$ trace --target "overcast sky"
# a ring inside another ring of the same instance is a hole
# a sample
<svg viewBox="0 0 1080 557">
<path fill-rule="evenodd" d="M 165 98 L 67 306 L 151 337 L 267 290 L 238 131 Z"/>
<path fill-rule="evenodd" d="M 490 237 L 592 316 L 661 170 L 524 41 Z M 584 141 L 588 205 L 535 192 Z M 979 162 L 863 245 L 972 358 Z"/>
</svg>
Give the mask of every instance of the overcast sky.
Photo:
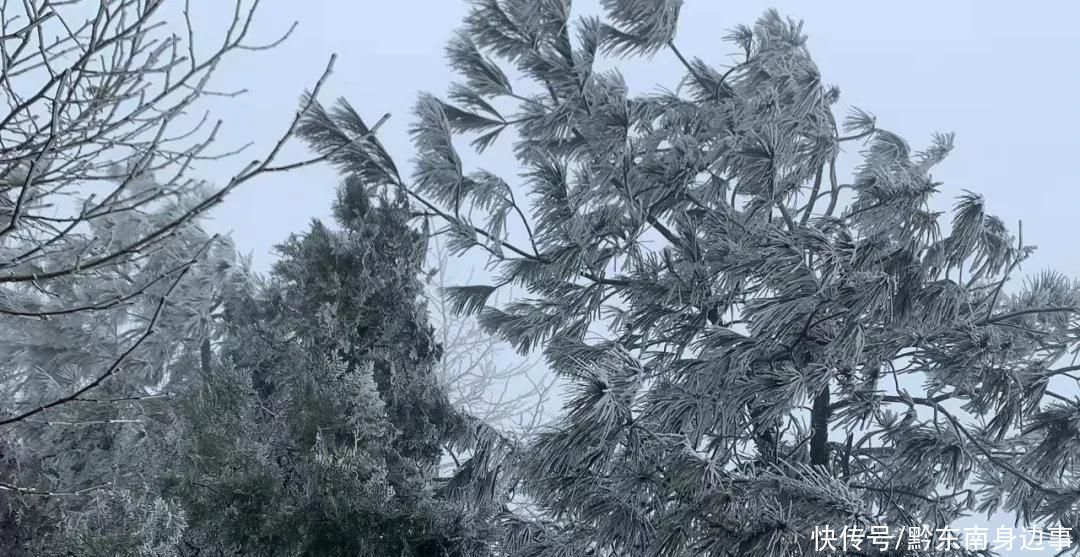
<svg viewBox="0 0 1080 557">
<path fill-rule="evenodd" d="M 904 136 L 917 149 L 926 145 L 933 132 L 956 132 L 956 150 L 934 173 L 944 184 L 937 208 L 949 208 L 955 195 L 966 189 L 985 195 L 989 209 L 1014 228 L 1022 218 L 1025 243 L 1039 245 L 1039 253 L 1023 268 L 1026 274 L 1049 267 L 1080 277 L 1076 229 L 1080 204 L 1080 114 L 1076 102 L 1080 73 L 1080 35 L 1075 28 L 1080 4 L 1042 0 L 1021 2 L 912 0 L 904 2 L 831 1 L 827 2 L 686 0 L 676 41 L 682 51 L 719 66 L 730 61 L 735 48 L 720 39 L 735 24 L 750 24 L 770 6 L 804 22 L 810 49 L 826 81 L 841 88 L 840 111 L 855 106 L 877 115 L 879 126 Z M 452 77 L 444 63 L 442 47 L 467 10 L 466 2 L 454 0 L 292 0 L 266 1 L 255 34 L 269 39 L 297 20 L 300 25 L 290 40 L 272 52 L 245 54 L 232 60 L 222 73 L 220 88 L 249 88 L 249 95 L 226 102 L 224 147 L 255 140 L 254 157 L 280 134 L 297 106 L 297 96 L 317 78 L 332 52 L 340 55 L 322 99 L 344 96 L 372 123 L 385 113 L 392 114 L 379 137 L 405 167 L 412 155 L 407 133 L 412 105 L 421 90 L 442 94 Z M 270 248 L 291 232 L 302 231 L 310 219 L 327 217 L 338 179 L 328 168 L 308 168 L 294 174 L 265 177 L 235 192 L 214 215 L 212 230 L 232 233 L 240 250 L 253 254 L 257 268 L 265 270 L 272 260 Z M 632 88 L 641 93 L 659 85 L 674 87 L 685 71 L 665 50 L 651 60 L 622 66 Z M 194 2 L 196 28 L 208 29 L 228 15 L 206 0 Z M 485 160 L 485 167 L 513 177 L 513 160 Z M 208 179 L 221 182 L 229 176 L 228 166 L 208 167 Z M 596 12 L 596 1 L 574 3 L 577 13 Z M 292 146 L 284 155 L 292 160 L 305 156 L 302 146 Z"/>
<path fill-rule="evenodd" d="M 923 147 L 934 131 L 956 131 L 956 150 L 935 172 L 943 185 L 942 207 L 951 206 L 953 196 L 966 188 L 986 195 L 989 209 L 1013 226 L 1023 218 L 1025 242 L 1039 245 L 1039 253 L 1025 268 L 1026 273 L 1050 266 L 1080 277 L 1080 259 L 1075 248 L 1080 175 L 1080 112 L 1076 103 L 1080 74 L 1080 34 L 1076 30 L 1078 4 L 1040 0 L 1020 2 L 924 0 L 886 3 L 857 1 L 789 2 L 686 0 L 676 41 L 683 51 L 722 66 L 735 50 L 720 38 L 733 24 L 751 23 L 769 6 L 805 22 L 811 51 L 827 82 L 841 87 L 841 111 L 855 105 L 876 115 L 880 126 L 905 136 L 915 148 Z M 331 53 L 340 56 L 323 98 L 347 97 L 372 123 L 385 113 L 392 113 L 380 136 L 402 165 L 412 157 L 407 134 L 412 104 L 421 90 L 442 94 L 452 75 L 445 66 L 442 47 L 467 10 L 464 0 L 305 0 L 265 2 L 254 34 L 267 38 L 299 21 L 293 38 L 272 52 L 240 54 L 224 70 L 220 87 L 245 87 L 251 93 L 226 105 L 224 145 L 237 145 L 253 139 L 265 148 L 287 124 L 300 93 L 314 82 Z M 314 217 L 326 217 L 337 179 L 328 168 L 311 168 L 299 173 L 263 178 L 240 189 L 214 215 L 213 229 L 232 232 L 241 251 L 251 251 L 260 269 L 270 261 L 270 247 Z M 666 50 L 650 61 L 625 65 L 628 82 L 639 91 L 676 85 L 684 70 Z M 224 16 L 207 0 L 194 3 L 197 28 L 205 29 Z M 224 180 L 228 175 L 225 167 L 208 170 L 210 180 Z M 594 12 L 596 1 L 574 3 L 578 13 Z M 513 171 L 512 161 L 488 161 L 484 164 Z M 286 156 L 303 157 L 303 147 L 295 146 Z"/>
</svg>

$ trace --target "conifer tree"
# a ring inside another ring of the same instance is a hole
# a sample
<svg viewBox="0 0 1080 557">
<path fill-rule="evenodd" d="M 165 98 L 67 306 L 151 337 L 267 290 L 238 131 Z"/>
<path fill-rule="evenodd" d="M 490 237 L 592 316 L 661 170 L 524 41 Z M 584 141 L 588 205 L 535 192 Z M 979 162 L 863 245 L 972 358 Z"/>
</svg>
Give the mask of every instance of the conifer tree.
<svg viewBox="0 0 1080 557">
<path fill-rule="evenodd" d="M 420 274 L 425 255 L 425 236 L 407 225 L 408 209 L 399 199 L 372 199 L 354 176 L 343 184 L 334 213 L 338 231 L 316 220 L 305 234 L 291 236 L 280 248 L 280 256 L 266 285 L 248 292 L 238 291 L 225 302 L 227 330 L 213 374 L 187 406 L 183 448 L 177 453 L 184 464 L 173 489 L 184 502 L 190 526 L 186 542 L 206 555 L 397 555 L 421 557 L 487 555 L 486 527 L 472 514 L 437 494 L 434 475 L 444 442 L 463 424 L 438 384 L 433 367 L 440 354 L 427 318 Z"/>
<path fill-rule="evenodd" d="M 485 436 L 468 474 L 492 497 L 522 488 L 546 513 L 541 521 L 506 515 L 506 551 L 512 555 L 676 556 L 809 554 L 811 530 L 821 525 L 943 528 L 972 512 L 1015 512 L 1022 523 L 1077 529 L 1080 402 L 1057 387 L 1075 368 L 1060 361 L 1079 347 L 1080 288 L 1073 279 L 1046 271 L 1017 286 L 1020 265 L 1034 250 L 991 214 L 983 197 L 968 192 L 954 204 L 950 220 L 935 206 L 938 187 L 930 171 L 952 150 L 953 135 L 937 134 L 921 152 L 856 108 L 838 123 L 839 90 L 828 85 L 812 61 L 801 25 L 770 10 L 752 26 L 737 26 L 726 36 L 740 60 L 723 70 L 679 52 L 675 35 L 681 0 L 603 0 L 608 17 L 571 20 L 569 0 L 476 0 L 462 30 L 448 46 L 448 60 L 463 76 L 444 99 L 423 93 L 416 106 L 414 173 L 406 177 L 349 104 L 308 115 L 304 136 L 324 155 L 362 178 L 367 189 L 404 192 L 421 215 L 450 227 L 456 251 L 484 250 L 497 271 L 491 282 L 452 288 L 454 304 L 524 353 L 540 349 L 571 392 L 560 420 L 528 447 L 512 447 L 496 436 Z M 632 95 L 618 70 L 600 70 L 600 59 L 662 55 L 686 68 L 686 78 L 675 91 Z M 511 178 L 465 167 L 456 139 L 463 134 L 481 152 L 504 136 L 511 136 L 520 174 Z M 842 181 L 836 163 L 844 147 L 859 149 L 860 164 L 851 179 Z M 513 285 L 528 293 L 516 300 L 488 306 L 494 291 Z"/>
</svg>

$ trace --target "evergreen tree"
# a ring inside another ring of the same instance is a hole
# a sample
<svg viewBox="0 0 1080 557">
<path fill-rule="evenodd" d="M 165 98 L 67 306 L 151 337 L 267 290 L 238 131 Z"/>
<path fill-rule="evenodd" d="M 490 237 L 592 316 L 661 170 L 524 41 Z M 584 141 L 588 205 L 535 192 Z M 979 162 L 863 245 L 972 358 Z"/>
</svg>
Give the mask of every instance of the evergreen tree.
<svg viewBox="0 0 1080 557">
<path fill-rule="evenodd" d="M 946 526 L 972 512 L 1016 512 L 1021 522 L 1077 529 L 1080 402 L 1055 391 L 1055 382 L 1077 368 L 1058 362 L 1079 347 L 1080 286 L 1053 271 L 1037 275 L 1020 288 L 1005 288 L 1031 250 L 971 192 L 958 199 L 949 224 L 931 205 L 939 185 L 929 173 L 952 149 L 953 135 L 938 135 L 920 152 L 857 109 L 840 124 L 833 114 L 839 90 L 826 84 L 809 55 L 801 25 L 768 11 L 753 27 L 738 26 L 726 36 L 742 54 L 740 62 L 722 71 L 680 53 L 674 38 L 681 0 L 603 0 L 609 18 L 570 19 L 570 0 L 476 0 L 463 30 L 448 46 L 448 59 L 464 76 L 444 100 L 424 94 L 417 105 L 415 173 L 407 179 L 350 106 L 308 113 L 304 137 L 341 167 L 363 177 L 366 188 L 404 191 L 421 214 L 448 224 L 457 251 L 486 250 L 496 271 L 493 282 L 452 288 L 455 305 L 523 352 L 541 349 L 571 390 L 562 417 L 529 447 L 520 450 L 488 435 L 468 473 L 474 481 L 485 471 L 488 495 L 524 488 L 547 514 L 539 521 L 506 515 L 508 553 L 525 556 L 583 555 L 642 556 L 807 554 L 815 526 Z M 678 90 L 632 96 L 620 73 L 597 67 L 602 56 L 653 56 L 665 49 L 684 65 L 688 75 Z M 510 132 L 529 206 L 516 203 L 522 191 L 489 171 L 466 171 L 454 139 L 468 133 L 480 152 Z M 836 161 L 844 145 L 862 145 L 861 162 L 849 184 L 840 182 Z M 495 291 L 513 285 L 528 295 L 493 307 L 485 305 Z M 512 81 L 500 64 L 510 65 L 523 82 Z"/>
<path fill-rule="evenodd" d="M 280 248 L 281 257 L 264 287 L 234 293 L 226 302 L 227 331 L 214 373 L 186 408 L 185 446 L 179 452 L 183 465 L 172 491 L 181 495 L 189 517 L 188 543 L 206 555 L 337 555 L 470 556 L 487 554 L 484 526 L 465 510 L 437 495 L 433 477 L 443 444 L 463 423 L 439 387 L 433 368 L 440 350 L 428 325 L 420 276 L 425 253 L 425 235 L 408 227 L 408 208 L 399 200 L 384 198 L 372 203 L 360 181 L 353 176 L 342 186 L 334 213 L 340 231 L 316 221 L 305 234 L 292 236 Z"/>
</svg>

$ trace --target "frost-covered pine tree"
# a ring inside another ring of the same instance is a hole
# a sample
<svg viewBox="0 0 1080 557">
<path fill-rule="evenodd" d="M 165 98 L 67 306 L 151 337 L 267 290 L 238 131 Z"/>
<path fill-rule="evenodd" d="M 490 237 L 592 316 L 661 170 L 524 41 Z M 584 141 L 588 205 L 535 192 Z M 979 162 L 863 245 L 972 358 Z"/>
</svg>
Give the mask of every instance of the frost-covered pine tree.
<svg viewBox="0 0 1080 557">
<path fill-rule="evenodd" d="M 952 149 L 952 135 L 937 135 L 919 152 L 860 110 L 837 121 L 838 89 L 828 86 L 810 58 L 801 25 L 768 11 L 753 27 L 738 26 L 725 37 L 741 57 L 732 67 L 718 68 L 680 53 L 674 36 L 681 0 L 603 0 L 608 17 L 571 20 L 569 0 L 476 0 L 462 30 L 448 46 L 449 61 L 463 76 L 444 99 L 424 94 L 416 105 L 415 172 L 406 177 L 347 104 L 306 137 L 340 166 L 363 176 L 369 188 L 405 190 L 420 213 L 450 226 L 457 251 L 486 250 L 497 272 L 490 283 L 452 288 L 457 307 L 524 352 L 541 350 L 569 387 L 563 415 L 529 447 L 481 450 L 482 463 L 470 470 L 499 474 L 499 487 L 526 491 L 546 513 L 541 521 L 508 516 L 507 553 L 522 556 L 785 555 L 810 553 L 809 535 L 817 525 L 947 526 L 968 513 L 1011 512 L 1024 523 L 1077 529 L 1080 400 L 1057 386 L 1077 367 L 1060 362 L 1078 349 L 1080 290 L 1073 280 L 1048 271 L 1019 284 L 1018 267 L 1032 251 L 972 193 L 959 198 L 949 216 L 933 210 L 937 185 L 930 172 Z M 632 96 L 621 74 L 597 63 L 606 56 L 650 56 L 666 50 L 687 69 L 685 81 L 674 91 Z M 455 139 L 464 134 L 479 152 L 506 136 L 521 170 L 512 177 L 464 167 Z M 861 162 L 849 180 L 839 177 L 836 160 L 844 148 L 860 151 Z M 511 284 L 527 292 L 516 300 L 488 307 L 492 293 Z"/>
</svg>

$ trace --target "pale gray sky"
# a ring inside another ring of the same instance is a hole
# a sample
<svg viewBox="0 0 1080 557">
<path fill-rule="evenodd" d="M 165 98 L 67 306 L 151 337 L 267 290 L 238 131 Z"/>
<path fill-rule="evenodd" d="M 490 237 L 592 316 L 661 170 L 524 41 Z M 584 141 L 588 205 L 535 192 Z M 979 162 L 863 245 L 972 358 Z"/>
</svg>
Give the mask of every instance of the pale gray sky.
<svg viewBox="0 0 1080 557">
<path fill-rule="evenodd" d="M 933 132 L 957 132 L 956 149 L 935 174 L 944 184 L 938 208 L 951 208 L 954 196 L 965 188 L 984 194 L 990 210 L 1013 227 L 1022 218 L 1025 242 L 1039 245 L 1039 253 L 1023 268 L 1027 274 L 1050 266 L 1075 277 L 1080 275 L 1075 229 L 1080 207 L 1080 115 L 1075 98 L 1080 81 L 1080 34 L 1075 27 L 1080 4 L 1045 0 L 1018 2 L 959 0 L 916 0 L 884 3 L 850 0 L 823 2 L 686 0 L 676 41 L 682 51 L 722 66 L 735 49 L 720 39 L 726 30 L 739 23 L 751 24 L 767 7 L 804 21 L 811 51 L 827 82 L 840 86 L 842 111 L 853 105 L 877 115 L 879 125 L 908 139 L 916 149 L 925 146 Z M 224 145 L 237 145 L 253 139 L 258 143 L 251 156 L 260 155 L 287 125 L 302 90 L 313 84 L 331 53 L 338 53 L 339 59 L 322 97 L 326 102 L 343 95 L 372 123 L 385 113 L 393 114 L 379 136 L 404 167 L 413 156 L 407 133 L 412 105 L 421 90 L 442 94 L 452 77 L 443 60 L 443 46 L 468 8 L 464 0 L 292 0 L 265 1 L 258 36 L 271 37 L 297 19 L 300 25 L 292 39 L 274 51 L 240 56 L 222 70 L 220 88 L 250 88 L 249 95 L 226 103 Z M 257 268 L 265 270 L 272 259 L 269 249 L 290 233 L 303 230 L 311 218 L 327 218 L 338 179 L 329 168 L 307 168 L 297 173 L 264 177 L 240 189 L 215 211 L 211 229 L 232 233 L 240 250 L 253 253 Z M 622 66 L 631 86 L 642 92 L 658 85 L 674 87 L 685 71 L 666 50 L 648 62 L 635 62 Z M 195 3 L 197 28 L 227 17 L 208 0 Z M 485 167 L 512 179 L 514 161 L 488 159 Z M 237 162 L 207 169 L 209 180 L 224 181 Z M 596 0 L 574 3 L 577 13 L 596 12 Z M 284 155 L 295 159 L 306 156 L 301 146 L 293 146 Z M 971 523 L 995 528 L 1000 523 L 976 518 Z"/>
</svg>

